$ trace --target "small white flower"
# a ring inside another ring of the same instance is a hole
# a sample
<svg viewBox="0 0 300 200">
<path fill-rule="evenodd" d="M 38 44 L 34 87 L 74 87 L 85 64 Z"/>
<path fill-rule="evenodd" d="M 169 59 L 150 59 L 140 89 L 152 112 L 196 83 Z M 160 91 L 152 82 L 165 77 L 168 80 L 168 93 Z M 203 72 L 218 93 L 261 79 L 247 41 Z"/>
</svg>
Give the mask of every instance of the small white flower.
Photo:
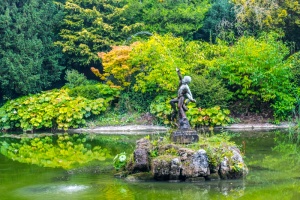
<svg viewBox="0 0 300 200">
<path fill-rule="evenodd" d="M 126 160 L 126 156 L 124 155 L 120 155 L 119 160 L 120 162 L 124 162 Z"/>
</svg>

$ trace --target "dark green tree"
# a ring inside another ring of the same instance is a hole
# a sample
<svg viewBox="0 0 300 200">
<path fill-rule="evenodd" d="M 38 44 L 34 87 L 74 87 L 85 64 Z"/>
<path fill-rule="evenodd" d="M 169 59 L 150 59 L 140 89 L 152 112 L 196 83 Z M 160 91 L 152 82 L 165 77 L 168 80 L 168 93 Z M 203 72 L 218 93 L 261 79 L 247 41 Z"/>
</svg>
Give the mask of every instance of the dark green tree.
<svg viewBox="0 0 300 200">
<path fill-rule="evenodd" d="M 73 68 L 79 69 L 83 66 L 89 67 L 94 66 L 98 67 L 101 66 L 100 59 L 98 55 L 99 52 L 110 50 L 110 46 L 119 42 L 124 42 L 130 35 L 132 30 L 138 25 L 134 21 L 128 20 L 124 17 L 127 11 L 126 1 L 122 0 L 112 0 L 102 1 L 88 0 L 84 1 L 80 0 L 66 0 L 66 3 L 57 3 L 62 7 L 65 14 L 62 24 L 62 28 L 60 31 L 60 39 L 55 44 L 62 47 L 63 53 L 66 55 L 68 63 Z"/>
<path fill-rule="evenodd" d="M 205 18 L 203 22 L 203 26 L 201 30 L 201 31 L 198 32 L 199 36 L 198 37 L 202 38 L 208 41 L 213 40 L 214 41 L 216 37 L 219 37 L 223 39 L 228 39 L 232 40 L 238 32 L 237 25 L 238 27 L 238 25 L 235 20 L 235 14 L 233 8 L 234 4 L 233 4 L 227 0 L 212 0 L 212 5 Z"/>
<path fill-rule="evenodd" d="M 142 1 L 130 0 L 128 6 L 129 6 L 130 16 L 135 19 L 143 25 L 139 27 L 144 31 L 155 32 L 159 34 L 171 33 L 175 36 L 182 37 L 186 40 L 191 40 L 195 39 L 195 34 L 199 31 L 203 24 L 203 20 L 206 14 L 210 7 L 210 4 L 208 0 L 181 1 L 171 0 L 144 0 Z"/>
<path fill-rule="evenodd" d="M 0 78 L 0 91 L 2 100 L 40 91 L 51 86 L 53 82 L 59 80 L 63 67 L 58 64 L 62 54 L 59 49 L 52 44 L 55 37 L 54 31 L 57 24 L 60 20 L 60 14 L 57 8 L 54 4 L 52 0 L 2 0 L 0 4 Z"/>
</svg>

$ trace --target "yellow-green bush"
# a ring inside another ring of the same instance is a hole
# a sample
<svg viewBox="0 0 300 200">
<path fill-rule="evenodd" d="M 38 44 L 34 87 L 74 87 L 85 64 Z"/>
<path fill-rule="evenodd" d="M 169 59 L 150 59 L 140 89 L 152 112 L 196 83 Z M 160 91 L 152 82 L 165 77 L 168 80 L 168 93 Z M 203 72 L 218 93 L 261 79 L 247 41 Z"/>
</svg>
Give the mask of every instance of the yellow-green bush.
<svg viewBox="0 0 300 200">
<path fill-rule="evenodd" d="M 7 102 L 4 106 L 0 108 L 0 128 L 5 129 L 11 129 L 20 128 L 24 130 L 32 130 L 44 128 L 56 128 L 66 130 L 71 127 L 75 128 L 86 123 L 85 119 L 94 114 L 96 115 L 103 111 L 105 111 L 108 105 L 108 100 L 101 98 L 90 100 L 83 97 L 70 97 L 68 94 L 68 89 L 62 89 L 60 90 L 51 90 L 34 95 L 30 95 Z"/>
</svg>

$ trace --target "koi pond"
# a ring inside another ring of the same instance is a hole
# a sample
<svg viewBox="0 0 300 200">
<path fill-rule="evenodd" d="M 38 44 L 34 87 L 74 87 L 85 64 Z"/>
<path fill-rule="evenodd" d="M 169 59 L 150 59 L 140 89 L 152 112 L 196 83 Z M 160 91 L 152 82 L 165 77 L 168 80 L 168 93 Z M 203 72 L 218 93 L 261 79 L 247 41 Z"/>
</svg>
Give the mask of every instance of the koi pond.
<svg viewBox="0 0 300 200">
<path fill-rule="evenodd" d="M 270 131 L 266 132 L 248 132 L 232 133 L 231 140 L 237 143 L 244 154 L 244 158 L 249 170 L 249 174 L 245 179 L 235 180 L 216 180 L 197 182 L 165 182 L 159 181 L 137 182 L 130 182 L 114 177 L 113 159 L 116 154 L 123 152 L 130 154 L 134 149 L 136 140 L 146 135 L 99 135 L 89 134 L 50 136 L 45 136 L 41 134 L 39 138 L 29 139 L 22 139 L 2 136 L 0 140 L 1 144 L 0 167 L 0 200 L 7 200 L 50 200 L 62 199 L 66 200 L 111 199 L 137 200 L 166 199 L 271 199 L 300 199 L 300 161 L 299 146 L 291 138 L 289 133 L 281 131 Z M 153 135 L 149 137 L 161 137 L 161 135 Z"/>
</svg>

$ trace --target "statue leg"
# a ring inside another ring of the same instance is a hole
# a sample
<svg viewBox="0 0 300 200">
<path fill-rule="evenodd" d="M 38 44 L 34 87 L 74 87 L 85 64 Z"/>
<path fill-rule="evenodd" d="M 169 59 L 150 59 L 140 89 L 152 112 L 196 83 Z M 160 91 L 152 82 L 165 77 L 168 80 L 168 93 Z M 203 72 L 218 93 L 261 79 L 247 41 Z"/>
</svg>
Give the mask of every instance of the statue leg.
<svg viewBox="0 0 300 200">
<path fill-rule="evenodd" d="M 177 113 L 176 105 L 174 104 L 178 103 L 178 98 L 175 98 L 171 100 L 170 103 L 173 110 L 172 115 L 171 113 L 171 118 L 172 122 L 176 117 Z"/>
<path fill-rule="evenodd" d="M 183 108 L 185 98 L 183 97 L 185 96 L 181 96 L 180 98 L 179 96 L 178 103 L 178 107 L 180 119 L 181 118 L 183 119 L 186 118 L 186 115 Z"/>
<path fill-rule="evenodd" d="M 187 101 L 183 102 L 183 106 L 182 106 L 184 111 L 186 111 L 184 112 L 188 111 L 188 107 L 187 106 L 190 101 L 188 98 Z"/>
</svg>

